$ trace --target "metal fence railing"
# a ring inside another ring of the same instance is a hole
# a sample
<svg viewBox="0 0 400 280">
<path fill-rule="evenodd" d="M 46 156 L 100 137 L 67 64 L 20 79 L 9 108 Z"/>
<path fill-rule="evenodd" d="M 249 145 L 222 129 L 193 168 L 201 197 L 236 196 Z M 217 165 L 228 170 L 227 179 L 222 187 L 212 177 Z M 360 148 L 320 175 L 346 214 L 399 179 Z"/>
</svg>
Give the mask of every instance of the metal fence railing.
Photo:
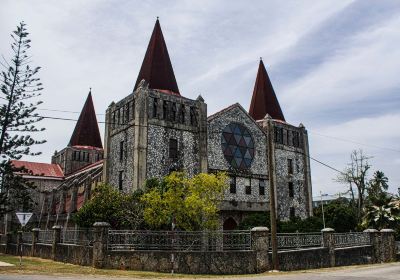
<svg viewBox="0 0 400 280">
<path fill-rule="evenodd" d="M 47 244 L 52 244 L 53 240 L 53 231 L 51 230 L 40 230 L 38 234 L 38 243 Z"/>
<path fill-rule="evenodd" d="M 175 251 L 236 251 L 251 250 L 251 238 L 250 231 L 220 231 L 210 232 L 194 231 L 190 232 L 172 231 L 142 231 L 120 230 L 109 230 L 108 239 L 108 248 L 113 251 L 118 250 L 152 250 Z"/>
<path fill-rule="evenodd" d="M 32 237 L 33 239 L 32 232 L 22 232 L 22 241 L 23 243 L 27 243 L 31 244 L 32 242 Z"/>
<path fill-rule="evenodd" d="M 89 246 L 93 245 L 93 229 L 66 229 L 61 232 L 61 243 L 65 244 L 78 245 L 85 245 Z"/>
<path fill-rule="evenodd" d="M 6 234 L 0 234 L 0 244 L 6 244 L 7 240 L 7 238 Z"/>
<path fill-rule="evenodd" d="M 370 233 L 356 232 L 354 233 L 336 233 L 332 236 L 334 236 L 334 243 L 335 247 L 349 247 L 366 245 L 370 245 L 371 243 Z"/>
<path fill-rule="evenodd" d="M 323 246 L 322 236 L 323 235 L 319 232 L 315 233 L 278 233 L 277 236 L 277 243 L 278 249 L 282 250 L 287 249 L 295 249 L 304 248 L 319 247 Z M 271 238 L 269 243 L 270 245 L 271 243 Z"/>
</svg>

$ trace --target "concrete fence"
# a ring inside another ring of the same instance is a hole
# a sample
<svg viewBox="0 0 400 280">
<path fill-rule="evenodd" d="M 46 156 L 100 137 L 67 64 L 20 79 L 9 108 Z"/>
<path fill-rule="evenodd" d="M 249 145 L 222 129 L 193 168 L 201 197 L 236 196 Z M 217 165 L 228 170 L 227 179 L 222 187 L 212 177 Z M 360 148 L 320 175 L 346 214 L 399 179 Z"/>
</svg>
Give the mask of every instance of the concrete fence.
<svg viewBox="0 0 400 280">
<path fill-rule="evenodd" d="M 18 255 L 21 247 L 24 256 L 32 256 L 99 268 L 129 269 L 134 270 L 184 273 L 191 274 L 243 274 L 260 273 L 271 269 L 270 235 L 267 227 L 257 227 L 248 232 L 231 234 L 218 232 L 198 235 L 197 239 L 192 239 L 199 233 L 172 234 L 172 245 L 166 242 L 165 237 L 161 238 L 163 247 L 154 246 L 154 240 L 160 240 L 161 235 L 148 231 L 147 238 L 143 239 L 145 232 L 121 231 L 110 231 L 108 223 L 95 223 L 92 230 L 63 231 L 60 226 L 54 226 L 52 231 L 42 231 L 34 228 L 31 233 L 25 233 L 19 232 L 16 236 L 8 235 L 1 236 L 0 252 L 9 254 Z M 279 247 L 278 256 L 280 270 L 286 271 L 337 266 L 388 262 L 396 260 L 396 246 L 393 230 L 387 229 L 379 231 L 371 229 L 367 230 L 362 233 L 337 233 L 332 229 L 326 228 L 319 233 L 305 234 L 278 234 Z M 232 240 L 236 240 L 240 246 L 233 246 Z M 187 246 L 184 242 L 192 243 L 196 246 Z"/>
</svg>

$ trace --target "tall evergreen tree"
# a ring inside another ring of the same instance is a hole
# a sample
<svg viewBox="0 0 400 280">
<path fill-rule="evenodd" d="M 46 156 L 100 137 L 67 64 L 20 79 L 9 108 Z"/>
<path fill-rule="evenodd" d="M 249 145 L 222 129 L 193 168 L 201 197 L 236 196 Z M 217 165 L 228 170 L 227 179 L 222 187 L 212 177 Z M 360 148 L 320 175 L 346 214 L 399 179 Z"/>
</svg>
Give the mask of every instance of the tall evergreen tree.
<svg viewBox="0 0 400 280">
<path fill-rule="evenodd" d="M 31 147 L 36 144 L 41 144 L 45 142 L 44 140 L 36 140 L 29 134 L 44 130 L 44 128 L 39 129 L 34 125 L 43 118 L 36 113 L 37 106 L 43 102 L 36 100 L 43 88 L 39 78 L 36 77 L 41 67 L 31 67 L 31 58 L 28 54 L 31 40 L 29 38 L 25 23 L 21 22 L 11 34 L 12 41 L 11 45 L 12 53 L 12 57 L 8 60 L 3 57 L 3 61 L 0 63 L 3 68 L 0 79 L 0 129 L 0 161 L 0 213 L 4 213 L 12 211 L 18 208 L 22 210 L 28 210 L 31 203 L 28 190 L 32 185 L 26 182 L 19 174 L 28 171 L 20 168 L 18 169 L 13 166 L 11 160 L 15 159 L 19 159 L 24 155 L 37 155 L 41 153 L 37 152 L 32 152 Z"/>
</svg>

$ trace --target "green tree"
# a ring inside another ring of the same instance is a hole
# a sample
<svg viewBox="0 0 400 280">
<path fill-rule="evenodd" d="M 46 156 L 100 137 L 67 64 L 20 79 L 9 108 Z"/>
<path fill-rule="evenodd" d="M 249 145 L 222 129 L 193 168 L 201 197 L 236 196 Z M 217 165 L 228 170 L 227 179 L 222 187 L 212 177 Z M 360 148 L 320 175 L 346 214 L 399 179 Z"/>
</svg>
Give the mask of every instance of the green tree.
<svg viewBox="0 0 400 280">
<path fill-rule="evenodd" d="M 4 61 L 0 63 L 3 68 L 0 79 L 1 99 L 2 103 L 0 106 L 0 154 L 1 158 L 0 167 L 0 200 L 2 213 L 13 211 L 17 209 L 27 210 L 28 202 L 30 198 L 29 189 L 29 185 L 19 174 L 28 171 L 23 169 L 16 169 L 12 164 L 11 159 L 19 159 L 24 155 L 37 155 L 41 153 L 30 151 L 33 145 L 45 143 L 45 140 L 36 140 L 31 137 L 30 133 L 32 133 L 45 130 L 43 128 L 39 129 L 34 125 L 43 119 L 35 112 L 41 101 L 35 101 L 42 89 L 42 85 L 37 77 L 40 67 L 30 67 L 31 62 L 28 53 L 31 41 L 27 38 L 29 34 L 26 29 L 25 25 L 22 21 L 11 35 L 12 40 L 11 47 L 14 56 L 8 60 L 3 57 Z"/>
<path fill-rule="evenodd" d="M 190 178 L 185 174 L 181 172 L 173 172 L 157 183 L 153 179 L 151 183 L 152 188 L 143 195 L 141 200 L 144 204 L 144 217 L 145 221 L 150 227 L 158 229 L 163 228 L 169 228 L 173 221 L 177 228 L 184 230 L 191 230 L 214 229 L 218 226 L 218 209 L 219 203 L 223 197 L 224 190 L 227 188 L 227 178 L 224 173 L 212 174 L 208 174 L 202 173 Z"/>
<path fill-rule="evenodd" d="M 140 229 L 143 225 L 143 209 L 140 200 L 140 193 L 124 194 L 120 192 L 110 185 L 102 184 L 96 187 L 92 197 L 88 202 L 83 205 L 73 217 L 74 222 L 79 226 L 85 228 L 92 227 L 95 222 L 108 222 L 112 228 L 121 229 Z"/>
<path fill-rule="evenodd" d="M 383 192 L 376 196 L 370 198 L 370 203 L 366 205 L 365 210 L 365 214 L 362 225 L 367 228 L 373 228 L 378 229 L 389 228 L 398 229 L 400 226 L 400 202 L 391 195 Z"/>
<path fill-rule="evenodd" d="M 338 232 L 346 232 L 358 230 L 357 229 L 358 222 L 357 217 L 357 210 L 347 199 L 343 198 L 338 199 L 334 200 L 324 206 L 324 211 L 326 226 L 334 229 Z M 322 227 L 322 207 L 314 208 L 314 214 L 321 222 Z"/>
</svg>

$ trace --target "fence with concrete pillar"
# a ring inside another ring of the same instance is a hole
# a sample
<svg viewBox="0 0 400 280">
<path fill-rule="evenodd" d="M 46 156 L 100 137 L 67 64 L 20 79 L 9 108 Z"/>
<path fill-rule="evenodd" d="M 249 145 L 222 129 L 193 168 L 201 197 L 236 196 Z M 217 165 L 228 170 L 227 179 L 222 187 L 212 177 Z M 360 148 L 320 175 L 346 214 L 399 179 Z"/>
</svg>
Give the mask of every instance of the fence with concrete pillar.
<svg viewBox="0 0 400 280">
<path fill-rule="evenodd" d="M 77 264 L 88 265 L 98 268 L 110 268 L 170 272 L 172 267 L 176 273 L 236 274 L 259 273 L 271 269 L 271 264 L 269 240 L 270 236 L 268 228 L 262 227 L 256 227 L 249 231 L 184 232 L 180 231 L 131 231 L 111 230 L 109 223 L 95 223 L 92 229 L 88 230 L 78 229 L 64 229 L 60 226 L 54 226 L 50 232 L 33 228 L 30 238 L 28 233 L 19 233 L 12 236 L 1 236 L 0 252 L 18 255 L 18 245 L 24 244 L 24 255 L 40 257 Z M 278 234 L 278 257 L 280 270 L 293 270 L 359 264 L 387 262 L 394 261 L 396 256 L 394 230 L 384 229 L 380 231 L 369 229 L 363 232 L 343 233 L 336 233 L 333 229 L 327 228 L 318 233 L 312 233 Z"/>
</svg>

